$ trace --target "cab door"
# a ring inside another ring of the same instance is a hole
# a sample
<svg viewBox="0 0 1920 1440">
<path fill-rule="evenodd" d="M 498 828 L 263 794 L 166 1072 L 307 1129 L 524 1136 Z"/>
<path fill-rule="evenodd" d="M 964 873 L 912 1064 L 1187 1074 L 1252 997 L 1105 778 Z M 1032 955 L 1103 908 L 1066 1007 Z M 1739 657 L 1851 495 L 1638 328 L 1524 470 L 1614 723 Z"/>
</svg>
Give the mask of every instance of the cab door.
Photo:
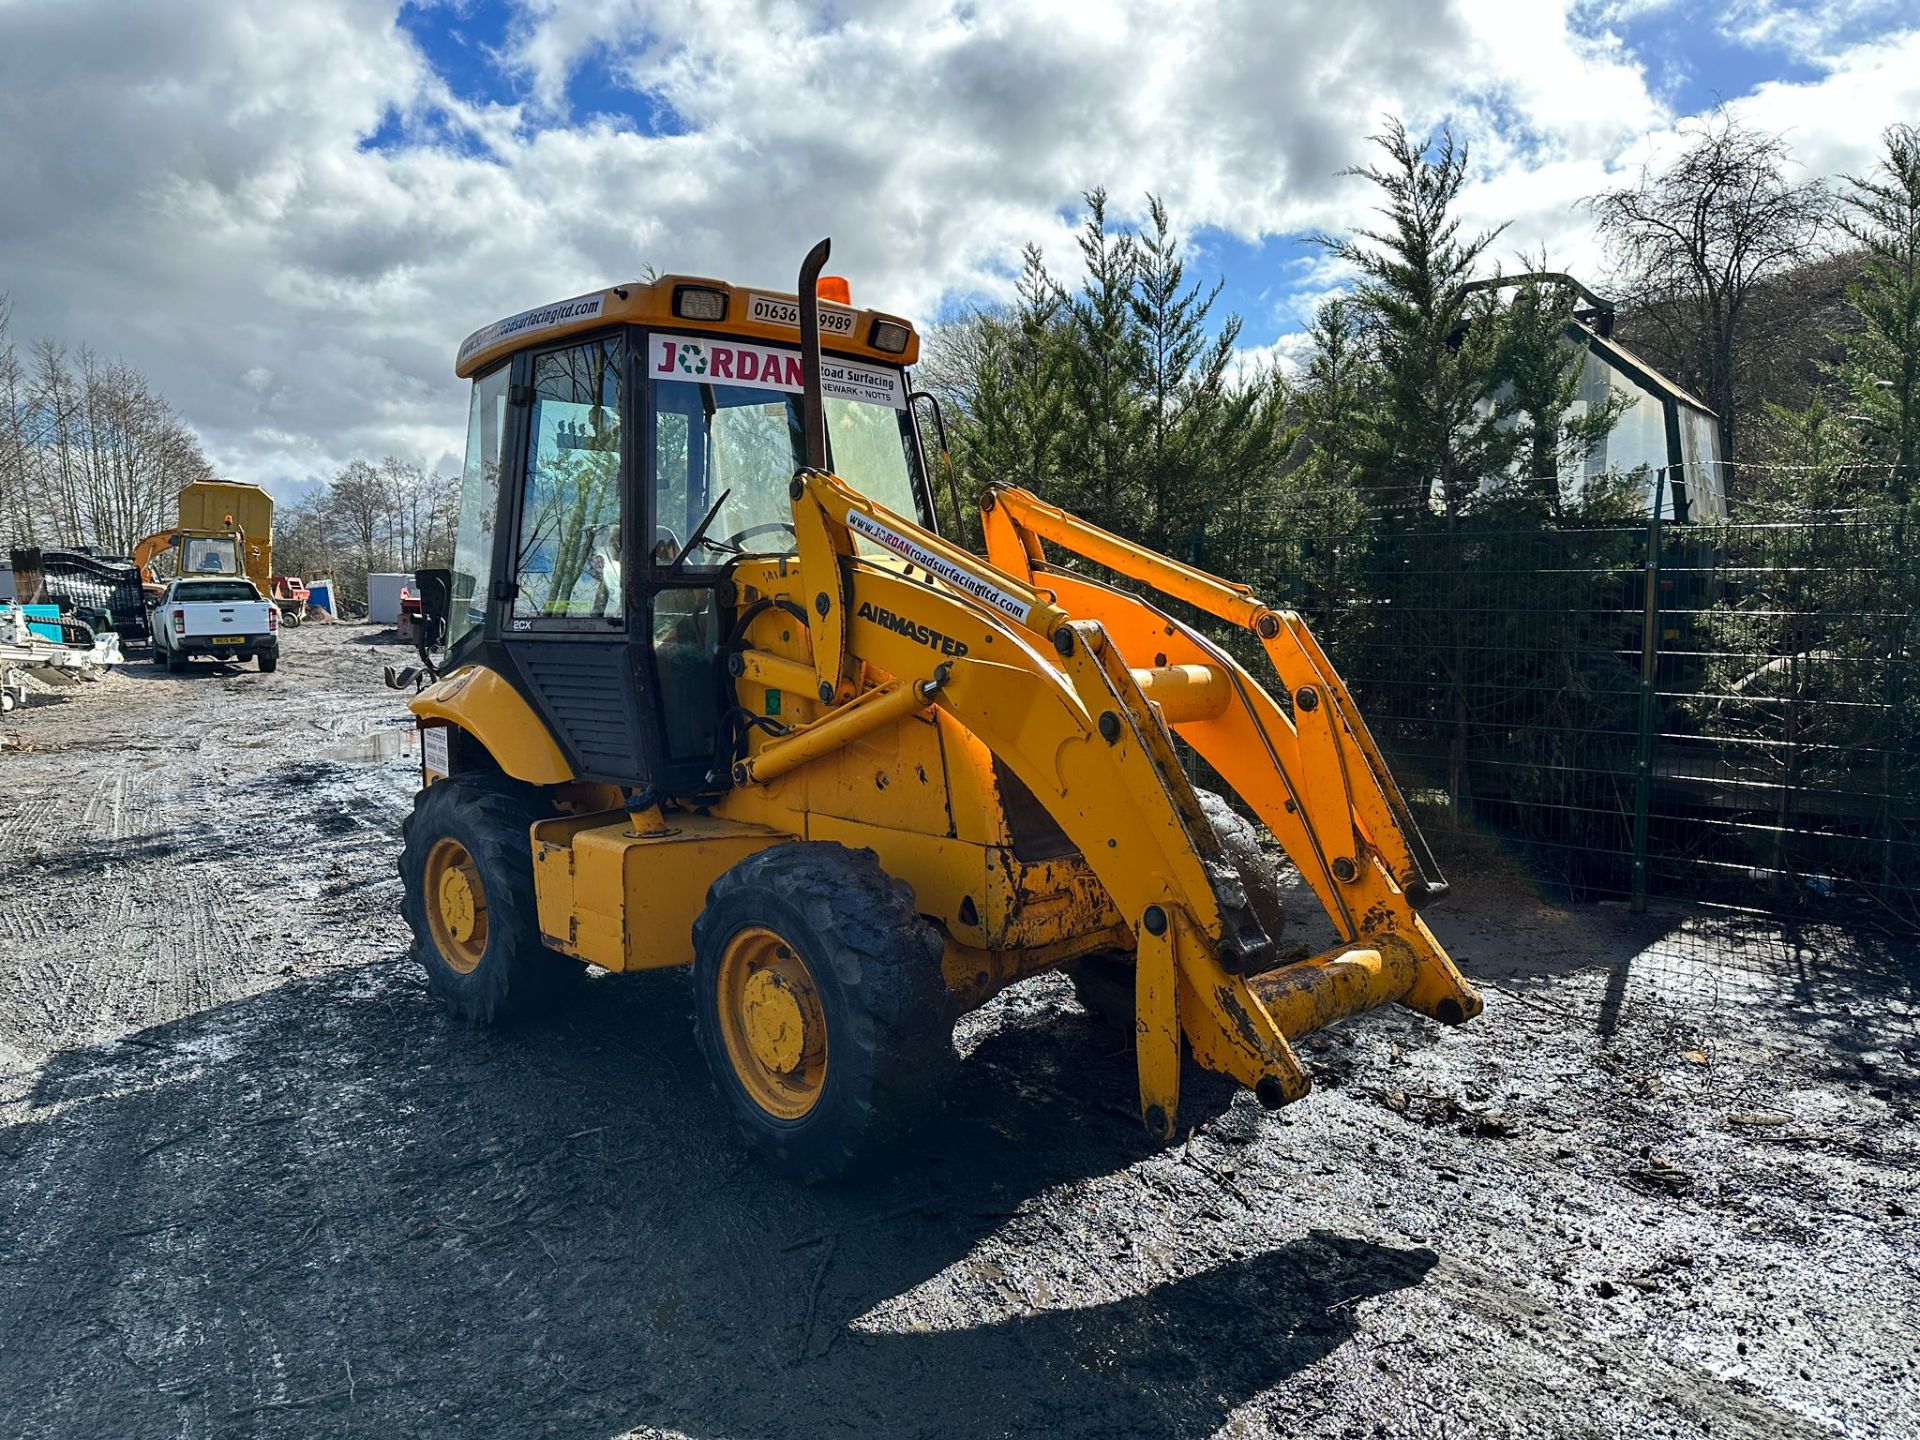
<svg viewBox="0 0 1920 1440">
<path fill-rule="evenodd" d="M 625 401 L 631 389 L 625 335 L 616 333 L 533 352 L 524 357 L 525 377 L 514 398 L 525 405 L 521 471 L 501 517 L 513 540 L 502 567 L 499 634 L 525 691 L 538 706 L 576 774 L 584 778 L 637 786 L 651 780 L 650 705 L 642 705 L 644 667 L 635 663 L 644 631 L 644 597 L 627 554 L 633 467 Z"/>
<path fill-rule="evenodd" d="M 644 590 L 648 624 L 645 689 L 651 693 L 658 727 L 660 783 L 672 790 L 694 790 L 725 783 L 726 766 L 718 751 L 729 690 L 720 667 L 721 644 L 731 616 L 728 567 L 738 548 L 725 542 L 736 528 L 737 503 L 766 484 L 757 467 L 746 476 L 729 474 L 715 464 L 711 432 L 730 395 L 724 387 L 688 382 L 664 383 L 654 380 L 646 386 L 649 463 L 645 466 L 651 521 Z M 782 419 L 775 447 L 764 463 L 787 509 L 784 486 L 793 466 Z M 756 398 L 780 406 L 780 397 L 761 394 Z M 709 521 L 704 535 L 695 539 L 703 521 Z"/>
</svg>

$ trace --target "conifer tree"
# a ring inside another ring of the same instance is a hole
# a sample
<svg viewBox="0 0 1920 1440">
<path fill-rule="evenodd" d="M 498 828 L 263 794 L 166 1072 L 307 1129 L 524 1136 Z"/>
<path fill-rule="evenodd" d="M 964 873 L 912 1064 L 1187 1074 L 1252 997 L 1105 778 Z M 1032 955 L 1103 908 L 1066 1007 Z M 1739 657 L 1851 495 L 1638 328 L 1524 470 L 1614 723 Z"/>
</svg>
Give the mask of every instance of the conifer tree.
<svg viewBox="0 0 1920 1440">
<path fill-rule="evenodd" d="M 1078 241 L 1084 270 L 1079 287 L 1065 298 L 1062 352 L 1067 406 L 1064 418 L 1070 504 L 1095 523 L 1122 533 L 1138 533 L 1141 463 L 1147 437 L 1146 410 L 1135 387 L 1141 368 L 1141 341 L 1131 306 L 1138 254 L 1132 237 L 1112 233 L 1106 221 L 1106 191 L 1097 188 L 1084 196 L 1089 210 Z"/>
<path fill-rule="evenodd" d="M 1839 370 L 1861 455 L 1887 464 L 1887 497 L 1904 509 L 1914 498 L 1916 478 L 1920 478 L 1920 128 L 1906 125 L 1889 128 L 1882 139 L 1886 150 L 1876 170 L 1866 177 L 1847 177 L 1841 226 L 1866 251 L 1866 267 L 1848 290 L 1849 304 L 1860 320 L 1860 330 L 1845 337 L 1845 358 Z"/>
<path fill-rule="evenodd" d="M 1501 337 L 1493 294 L 1468 287 L 1499 229 L 1464 237 L 1454 208 L 1467 177 L 1468 150 L 1444 130 L 1431 146 L 1410 136 L 1401 120 L 1391 119 L 1384 133 L 1373 138 L 1385 161 L 1344 172 L 1370 181 L 1378 190 L 1385 226 L 1323 243 L 1360 273 L 1353 295 L 1375 362 L 1376 401 L 1354 434 L 1357 476 L 1381 507 L 1407 512 L 1434 501 L 1451 523 L 1483 480 L 1505 473 L 1518 444 L 1508 423 L 1515 402 L 1502 392 Z"/>
<path fill-rule="evenodd" d="M 1521 494 L 1536 500 L 1554 521 L 1563 518 L 1570 508 L 1616 510 L 1620 501 L 1644 488 L 1645 478 L 1597 480 L 1590 486 L 1582 472 L 1588 458 L 1607 437 L 1633 399 L 1608 387 L 1600 404 L 1581 404 L 1589 350 L 1584 340 L 1573 340 L 1574 294 L 1566 285 L 1543 279 L 1530 279 L 1516 286 L 1499 318 L 1501 344 L 1497 364 L 1507 391 L 1516 443 L 1514 482 Z M 1535 273 L 1547 270 L 1544 256 L 1535 267 Z"/>
</svg>

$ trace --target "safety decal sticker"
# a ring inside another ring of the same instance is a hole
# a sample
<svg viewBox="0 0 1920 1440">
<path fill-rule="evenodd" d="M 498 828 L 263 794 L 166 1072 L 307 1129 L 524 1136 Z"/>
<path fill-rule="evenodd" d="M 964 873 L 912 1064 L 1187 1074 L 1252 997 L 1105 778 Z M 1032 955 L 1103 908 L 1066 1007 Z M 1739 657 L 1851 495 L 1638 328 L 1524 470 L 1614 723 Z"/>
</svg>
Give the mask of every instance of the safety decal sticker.
<svg viewBox="0 0 1920 1440">
<path fill-rule="evenodd" d="M 433 726 L 422 731 L 422 759 L 424 770 L 441 775 L 450 775 L 448 730 L 446 726 Z"/>
</svg>

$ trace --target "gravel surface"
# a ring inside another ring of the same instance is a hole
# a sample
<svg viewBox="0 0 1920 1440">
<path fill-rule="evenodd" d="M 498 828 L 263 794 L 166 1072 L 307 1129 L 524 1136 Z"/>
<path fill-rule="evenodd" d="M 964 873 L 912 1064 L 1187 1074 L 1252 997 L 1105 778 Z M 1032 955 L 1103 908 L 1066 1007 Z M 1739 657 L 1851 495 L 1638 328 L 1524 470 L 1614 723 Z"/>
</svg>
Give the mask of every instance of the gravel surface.
<svg viewBox="0 0 1920 1440">
<path fill-rule="evenodd" d="M 1920 1434 L 1920 1222 L 1914 1218 L 1920 1052 L 1915 955 L 1869 926 L 1797 930 L 1725 915 L 1554 909 L 1486 856 L 1432 921 L 1488 995 L 1485 1017 L 1455 1032 L 1388 1011 L 1308 1043 L 1317 1093 L 1276 1116 L 1201 1076 L 1189 1080 L 1183 1142 L 1156 1149 L 1134 1119 L 1131 1054 L 1050 975 L 1018 988 L 964 1023 L 965 1063 L 946 1118 L 888 1176 L 858 1186 L 802 1191 L 770 1177 L 737 1147 L 691 1043 L 684 977 L 602 978 L 557 1022 L 496 1034 L 448 1022 L 405 957 L 393 859 L 415 781 L 402 704 L 379 676 L 402 653 L 369 628 L 293 631 L 277 675 L 201 664 L 176 677 L 144 664 L 11 715 L 0 728 L 0 1426 L 6 1436 L 1464 1436 L 1889 1436 Z"/>
</svg>

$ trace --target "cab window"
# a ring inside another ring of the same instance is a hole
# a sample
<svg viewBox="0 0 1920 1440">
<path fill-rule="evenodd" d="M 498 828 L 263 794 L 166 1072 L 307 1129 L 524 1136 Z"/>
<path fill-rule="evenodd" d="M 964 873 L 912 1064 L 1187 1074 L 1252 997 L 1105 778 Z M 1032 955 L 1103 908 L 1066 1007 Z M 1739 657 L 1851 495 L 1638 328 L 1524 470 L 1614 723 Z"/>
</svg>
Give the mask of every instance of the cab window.
<svg viewBox="0 0 1920 1440">
<path fill-rule="evenodd" d="M 830 395 L 823 402 L 834 471 L 871 499 L 909 519 L 919 515 L 920 507 L 913 481 L 913 462 L 909 444 L 907 411 Z"/>
<path fill-rule="evenodd" d="M 620 559 L 622 538 L 620 387 L 622 344 L 616 336 L 537 355 L 532 362 L 530 427 L 515 573 L 517 589 L 513 613 L 516 620 L 603 618 L 616 620 L 625 613 Z"/>
<path fill-rule="evenodd" d="M 656 562 L 669 562 L 692 542 L 688 565 L 717 565 L 742 549 L 781 552 L 792 547 L 791 506 L 787 488 L 803 448 L 798 400 L 778 392 L 746 387 L 665 382 L 655 385 L 655 468 L 656 530 L 652 547 Z M 714 516 L 697 544 L 692 538 L 711 509 Z"/>
<path fill-rule="evenodd" d="M 669 562 L 690 545 L 685 563 L 695 567 L 723 565 L 741 553 L 786 553 L 795 547 L 789 484 L 805 453 L 799 396 L 768 388 L 655 378 L 651 390 L 654 415 L 653 480 L 657 524 L 650 544 L 656 564 Z M 922 519 L 906 411 L 895 406 L 829 395 L 823 399 L 833 471 L 869 497 L 908 519 Z"/>
<path fill-rule="evenodd" d="M 448 647 L 456 645 L 465 634 L 481 628 L 489 584 L 505 434 L 510 366 L 503 364 L 475 380 L 471 399 L 465 463 L 462 474 L 452 571 L 452 593 L 448 621 Z"/>
</svg>

